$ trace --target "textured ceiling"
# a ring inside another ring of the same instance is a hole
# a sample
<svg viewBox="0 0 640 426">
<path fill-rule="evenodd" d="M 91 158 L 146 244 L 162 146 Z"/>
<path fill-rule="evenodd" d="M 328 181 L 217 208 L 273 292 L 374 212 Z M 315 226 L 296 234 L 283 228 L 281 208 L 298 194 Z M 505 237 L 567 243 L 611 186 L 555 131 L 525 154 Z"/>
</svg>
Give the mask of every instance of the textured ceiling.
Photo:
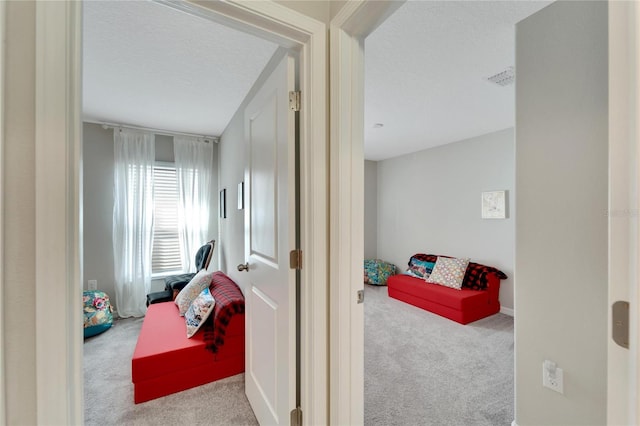
<svg viewBox="0 0 640 426">
<path fill-rule="evenodd" d="M 153 2 L 145 1 L 89 1 L 84 3 L 83 56 L 83 111 L 85 120 L 108 122 L 215 136 L 220 135 L 278 46 L 272 43 Z"/>
<path fill-rule="evenodd" d="M 373 160 L 380 160 L 492 132 L 514 126 L 514 85 L 503 87 L 487 82 L 487 78 L 515 64 L 515 24 L 551 3 L 546 1 L 410 1 L 403 5 L 365 40 L 365 158 Z M 384 127 L 374 128 L 375 123 L 382 123 Z"/>
</svg>

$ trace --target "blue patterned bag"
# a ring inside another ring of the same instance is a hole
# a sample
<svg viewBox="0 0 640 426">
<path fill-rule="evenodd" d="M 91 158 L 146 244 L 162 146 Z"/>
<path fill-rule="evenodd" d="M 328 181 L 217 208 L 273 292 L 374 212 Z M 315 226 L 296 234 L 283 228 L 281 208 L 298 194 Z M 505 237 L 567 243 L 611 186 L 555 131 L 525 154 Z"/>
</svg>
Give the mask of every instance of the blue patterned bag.
<svg viewBox="0 0 640 426">
<path fill-rule="evenodd" d="M 84 334 L 85 338 L 102 333 L 111 327 L 113 322 L 112 308 L 108 294 L 101 291 L 83 291 Z"/>
</svg>

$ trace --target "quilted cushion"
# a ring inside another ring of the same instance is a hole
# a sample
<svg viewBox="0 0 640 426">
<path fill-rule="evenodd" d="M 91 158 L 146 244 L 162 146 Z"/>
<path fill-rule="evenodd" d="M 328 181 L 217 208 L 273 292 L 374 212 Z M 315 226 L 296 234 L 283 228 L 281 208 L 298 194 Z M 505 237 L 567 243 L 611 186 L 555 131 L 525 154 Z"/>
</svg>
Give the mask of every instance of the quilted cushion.
<svg viewBox="0 0 640 426">
<path fill-rule="evenodd" d="M 444 257 L 438 257 L 433 271 L 426 281 L 430 283 L 438 284 L 459 290 L 461 289 L 466 270 L 469 263 L 469 258 L 463 258 L 463 259 Z"/>
<path fill-rule="evenodd" d="M 183 316 L 195 298 L 206 288 L 208 288 L 211 283 L 213 273 L 203 269 L 197 273 L 189 283 L 179 293 L 175 300 L 176 305 L 178 306 L 180 315 Z"/>
</svg>

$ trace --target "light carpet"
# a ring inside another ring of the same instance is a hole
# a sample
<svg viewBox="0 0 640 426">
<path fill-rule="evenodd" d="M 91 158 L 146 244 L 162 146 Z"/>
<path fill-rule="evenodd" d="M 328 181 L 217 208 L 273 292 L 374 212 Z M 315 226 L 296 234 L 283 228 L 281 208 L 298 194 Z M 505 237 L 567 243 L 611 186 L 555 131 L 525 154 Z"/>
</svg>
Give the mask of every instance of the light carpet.
<svg viewBox="0 0 640 426">
<path fill-rule="evenodd" d="M 365 397 L 365 425 L 424 425 L 453 426 L 510 425 L 514 419 L 514 387 L 513 318 L 501 313 L 466 325 L 462 325 L 387 296 L 387 287 L 365 286 Z"/>
<path fill-rule="evenodd" d="M 457 426 L 510 425 L 513 419 L 513 317 L 498 314 L 465 326 L 388 297 L 387 287 L 366 286 L 365 301 L 365 397 L 365 425 L 452 425 Z M 133 404 L 133 386 L 131 382 L 131 359 L 143 319 L 120 319 L 106 333 L 84 340 L 84 410 L 86 425 L 257 425 L 256 420 L 244 394 L 244 375 L 238 375 L 199 387 L 140 404 Z"/>
<path fill-rule="evenodd" d="M 133 386 L 131 382 L 131 360 L 143 319 L 116 319 L 113 327 L 104 333 L 85 340 L 84 345 L 84 412 L 86 425 L 254 425 L 258 424 L 244 393 L 244 375 L 240 374 L 195 388 L 139 404 L 133 403 Z"/>
</svg>

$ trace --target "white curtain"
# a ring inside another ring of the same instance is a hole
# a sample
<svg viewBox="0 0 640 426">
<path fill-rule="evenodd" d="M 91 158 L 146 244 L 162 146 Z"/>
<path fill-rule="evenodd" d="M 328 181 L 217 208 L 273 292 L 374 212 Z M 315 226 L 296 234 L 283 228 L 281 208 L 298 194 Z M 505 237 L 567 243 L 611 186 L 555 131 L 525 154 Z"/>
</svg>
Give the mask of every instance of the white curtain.
<svg viewBox="0 0 640 426">
<path fill-rule="evenodd" d="M 204 141 L 198 138 L 175 136 L 174 141 L 174 155 L 179 194 L 179 206 L 178 211 L 182 262 L 182 266 L 185 271 L 195 271 L 195 252 L 210 239 L 208 235 L 209 228 L 213 153 L 213 143 Z"/>
<path fill-rule="evenodd" d="M 153 170 L 155 159 L 154 134 L 121 129 L 115 129 L 114 134 L 114 149 L 115 161 L 114 184 L 113 237 L 115 275 L 115 297 L 118 314 L 122 317 L 137 317 L 144 316 L 146 312 L 146 295 L 150 292 L 152 268 L 153 218 Z"/>
</svg>

